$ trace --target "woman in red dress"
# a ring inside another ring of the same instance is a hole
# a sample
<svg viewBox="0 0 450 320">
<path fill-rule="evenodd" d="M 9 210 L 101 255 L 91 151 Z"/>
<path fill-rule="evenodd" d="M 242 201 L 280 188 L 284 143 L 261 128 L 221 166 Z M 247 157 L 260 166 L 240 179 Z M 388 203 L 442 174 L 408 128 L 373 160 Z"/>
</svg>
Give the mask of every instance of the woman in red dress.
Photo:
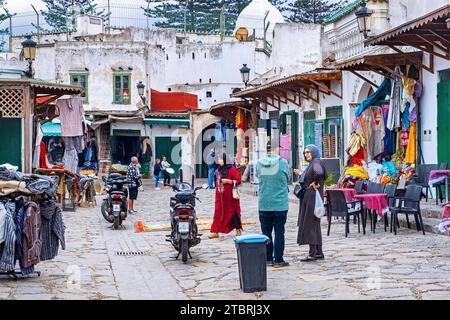
<svg viewBox="0 0 450 320">
<path fill-rule="evenodd" d="M 236 235 L 241 235 L 242 231 L 241 217 L 240 200 L 233 198 L 233 185 L 239 186 L 241 183 L 241 179 L 237 170 L 234 166 L 231 157 L 225 154 L 218 160 L 220 166 L 217 171 L 216 176 L 215 210 L 213 223 L 211 229 L 210 239 L 217 238 L 219 237 L 219 233 L 227 234 L 236 228 Z"/>
</svg>

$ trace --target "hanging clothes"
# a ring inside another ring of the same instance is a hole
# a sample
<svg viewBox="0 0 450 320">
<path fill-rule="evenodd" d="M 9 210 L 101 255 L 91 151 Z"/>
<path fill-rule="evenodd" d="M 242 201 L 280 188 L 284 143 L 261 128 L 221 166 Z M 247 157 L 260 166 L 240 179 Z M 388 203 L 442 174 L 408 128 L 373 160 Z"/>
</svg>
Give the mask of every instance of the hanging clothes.
<svg viewBox="0 0 450 320">
<path fill-rule="evenodd" d="M 25 269 L 40 262 L 40 257 L 42 245 L 41 223 L 41 214 L 40 209 L 36 203 L 30 201 L 26 205 L 25 215 L 23 223 L 23 262 Z"/>
<path fill-rule="evenodd" d="M 3 234 L 4 243 L 3 244 L 3 248 L 0 252 L 0 272 L 9 272 L 14 270 L 15 244 L 16 240 L 15 233 L 14 217 L 15 213 L 15 204 L 11 202 L 7 202 L 3 204 L 6 210 Z"/>
<path fill-rule="evenodd" d="M 153 153 L 151 145 L 151 140 L 148 138 L 147 138 L 143 140 L 142 144 L 142 148 L 143 158 L 144 162 L 150 162 L 153 156 Z"/>
<path fill-rule="evenodd" d="M 401 146 L 404 147 L 406 147 L 408 145 L 409 141 L 409 131 L 405 129 L 402 129 L 400 133 L 401 142 Z"/>
<path fill-rule="evenodd" d="M 373 152 L 374 158 L 378 155 L 384 152 L 385 125 L 382 108 L 378 107 L 376 109 L 372 110 L 374 114 L 375 124 L 373 128 L 373 144 L 374 142 L 373 148 Z"/>
<path fill-rule="evenodd" d="M 16 261 L 18 260 L 22 275 L 25 276 L 34 273 L 34 265 L 27 268 L 24 263 L 23 246 L 23 239 L 24 235 L 23 233 L 25 213 L 25 206 L 23 202 L 20 206 L 16 201 L 16 210 L 19 205 L 19 208 L 14 220 L 16 232 Z"/>
<path fill-rule="evenodd" d="M 401 128 L 400 117 L 402 105 L 402 85 L 400 72 L 400 68 L 397 66 L 394 72 L 394 83 L 392 89 L 392 93 L 390 99 L 390 107 L 389 112 L 388 123 L 387 127 L 391 130 L 395 130 L 396 129 Z"/>
<path fill-rule="evenodd" d="M 42 163 L 42 158 L 41 160 L 42 153 L 44 151 L 45 154 L 45 149 L 42 151 L 42 144 L 41 144 L 43 137 L 43 131 L 39 122 L 38 121 L 36 128 L 36 137 L 35 141 L 33 158 L 33 162 L 32 164 L 33 168 L 43 168 L 47 169 L 47 167 L 41 167 Z"/>
<path fill-rule="evenodd" d="M 41 261 L 44 261 L 53 259 L 57 256 L 59 249 L 59 244 L 61 244 L 62 249 L 65 250 L 65 226 L 63 220 L 61 209 L 57 206 L 55 202 L 43 200 L 40 204 L 42 219 L 42 241 L 43 243 L 40 258 Z"/>
<path fill-rule="evenodd" d="M 405 163 L 410 164 L 414 164 L 416 161 L 416 123 L 412 122 L 410 128 L 409 139 L 406 151 L 405 159 Z"/>
<path fill-rule="evenodd" d="M 391 85 L 392 87 L 391 81 L 389 78 L 385 78 L 385 79 L 376 92 L 372 94 L 372 95 L 362 102 L 360 106 L 356 112 L 356 117 L 358 117 L 369 107 L 373 105 L 377 102 L 385 99 L 387 95 L 391 94 Z"/>
<path fill-rule="evenodd" d="M 393 154 L 393 147 L 394 149 L 393 142 L 394 144 L 393 137 L 393 133 L 387 126 L 388 124 L 389 112 L 388 110 L 390 109 L 389 105 L 384 105 L 382 106 L 383 110 L 385 119 L 385 128 L 384 147 L 384 151 L 391 155 Z"/>
<path fill-rule="evenodd" d="M 409 121 L 410 113 L 410 102 L 406 102 L 404 111 L 402 113 L 402 117 L 401 117 L 404 128 L 409 130 L 410 126 L 410 119 Z"/>
<path fill-rule="evenodd" d="M 61 99 L 57 100 L 56 105 L 56 114 L 60 115 L 61 127 L 61 136 L 68 137 L 83 136 L 84 132 L 83 131 L 84 111 L 81 97 L 74 97 L 76 98 L 65 99 Z"/>
<path fill-rule="evenodd" d="M 215 134 L 215 141 L 223 141 L 222 128 L 222 124 L 220 121 L 216 123 Z"/>
</svg>

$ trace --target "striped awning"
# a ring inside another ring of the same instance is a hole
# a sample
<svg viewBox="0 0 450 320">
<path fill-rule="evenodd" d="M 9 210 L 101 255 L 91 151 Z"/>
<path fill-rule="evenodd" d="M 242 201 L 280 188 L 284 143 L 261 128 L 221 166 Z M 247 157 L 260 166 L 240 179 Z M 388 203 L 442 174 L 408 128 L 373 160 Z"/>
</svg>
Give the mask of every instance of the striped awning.
<svg viewBox="0 0 450 320">
<path fill-rule="evenodd" d="M 144 118 L 144 123 L 148 125 L 165 125 L 184 126 L 190 126 L 190 120 L 188 119 L 165 118 L 164 118 Z"/>
</svg>

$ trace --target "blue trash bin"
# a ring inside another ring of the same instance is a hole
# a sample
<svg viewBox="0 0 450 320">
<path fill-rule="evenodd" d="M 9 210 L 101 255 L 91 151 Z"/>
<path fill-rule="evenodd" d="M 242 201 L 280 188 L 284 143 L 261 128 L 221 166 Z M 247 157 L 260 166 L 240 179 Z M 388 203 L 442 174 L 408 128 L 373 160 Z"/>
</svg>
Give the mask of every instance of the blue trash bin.
<svg viewBox="0 0 450 320">
<path fill-rule="evenodd" d="M 234 239 L 237 250 L 240 284 L 240 288 L 246 293 L 267 291 L 267 269 L 266 258 L 267 244 L 271 241 L 267 236 L 255 234 L 247 235 L 236 237 Z"/>
</svg>

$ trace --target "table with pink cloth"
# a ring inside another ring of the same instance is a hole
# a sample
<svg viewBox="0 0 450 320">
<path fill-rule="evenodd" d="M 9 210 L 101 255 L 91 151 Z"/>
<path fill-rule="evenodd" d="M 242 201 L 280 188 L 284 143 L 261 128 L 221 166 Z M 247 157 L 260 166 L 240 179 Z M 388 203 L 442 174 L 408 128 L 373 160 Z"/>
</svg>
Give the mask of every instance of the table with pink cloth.
<svg viewBox="0 0 450 320">
<path fill-rule="evenodd" d="M 444 211 L 442 217 L 441 222 L 439 226 L 439 230 L 442 232 L 447 232 L 445 231 L 450 230 L 450 204 L 448 204 L 444 207 Z"/>
<path fill-rule="evenodd" d="M 449 187 L 448 186 L 448 181 L 450 178 L 450 170 L 431 170 L 429 176 L 429 183 L 430 187 L 441 182 L 445 181 L 446 188 L 445 193 L 446 203 L 447 205 L 449 201 L 448 196 Z"/>
<path fill-rule="evenodd" d="M 356 194 L 356 190 L 352 188 L 338 188 L 334 189 L 328 189 L 328 190 L 337 191 L 342 191 L 344 194 L 345 198 L 347 202 L 350 202 L 355 200 L 354 197 Z M 327 190 L 326 190 L 325 191 L 324 196 L 326 197 Z"/>
<path fill-rule="evenodd" d="M 355 195 L 354 198 L 357 200 L 361 200 L 364 202 L 365 206 L 367 209 L 377 211 L 379 219 L 382 219 L 389 211 L 387 200 L 387 194 L 363 194 L 359 195 Z"/>
</svg>

